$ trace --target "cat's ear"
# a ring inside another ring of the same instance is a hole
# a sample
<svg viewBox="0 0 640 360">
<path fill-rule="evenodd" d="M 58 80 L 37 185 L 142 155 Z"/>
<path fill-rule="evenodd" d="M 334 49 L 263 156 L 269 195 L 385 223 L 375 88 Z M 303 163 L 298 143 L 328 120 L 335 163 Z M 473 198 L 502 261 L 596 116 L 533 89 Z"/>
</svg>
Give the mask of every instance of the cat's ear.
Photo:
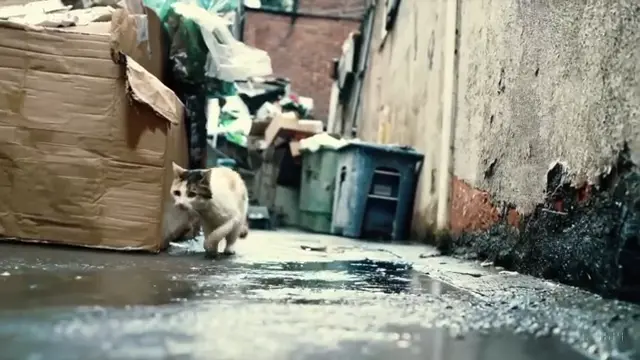
<svg viewBox="0 0 640 360">
<path fill-rule="evenodd" d="M 179 178 L 180 177 L 184 174 L 186 170 L 178 165 L 174 162 L 172 162 L 173 173 L 175 178 Z"/>
<path fill-rule="evenodd" d="M 203 182 L 207 183 L 210 181 L 210 177 L 212 172 L 212 169 L 210 168 L 202 171 L 203 176 L 202 179 Z"/>
</svg>

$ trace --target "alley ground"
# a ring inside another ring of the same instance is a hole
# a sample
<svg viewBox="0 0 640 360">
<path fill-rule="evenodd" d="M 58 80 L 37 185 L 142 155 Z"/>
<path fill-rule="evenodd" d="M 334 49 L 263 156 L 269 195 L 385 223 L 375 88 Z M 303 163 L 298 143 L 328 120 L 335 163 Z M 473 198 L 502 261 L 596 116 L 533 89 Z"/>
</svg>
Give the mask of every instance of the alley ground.
<svg viewBox="0 0 640 360">
<path fill-rule="evenodd" d="M 640 309 L 628 304 L 604 299 L 575 289 L 473 263 L 440 256 L 424 246 L 393 245 L 290 232 L 253 232 L 239 244 L 237 257 L 216 261 L 206 260 L 195 243 L 172 248 L 169 254 L 149 256 L 14 244 L 0 244 L 0 359 L 88 360 L 93 359 L 369 359 L 496 360 L 609 358 L 614 359 L 640 359 L 633 349 L 640 348 Z"/>
</svg>

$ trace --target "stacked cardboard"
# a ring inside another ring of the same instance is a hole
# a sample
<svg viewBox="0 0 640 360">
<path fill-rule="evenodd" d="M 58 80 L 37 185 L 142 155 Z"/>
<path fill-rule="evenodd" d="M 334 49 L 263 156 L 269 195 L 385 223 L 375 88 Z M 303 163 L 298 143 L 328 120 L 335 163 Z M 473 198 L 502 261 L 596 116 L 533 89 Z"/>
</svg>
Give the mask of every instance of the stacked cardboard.
<svg viewBox="0 0 640 360">
<path fill-rule="evenodd" d="M 168 210 L 171 161 L 186 164 L 186 143 L 182 126 L 183 106 L 175 95 L 153 73 L 160 75 L 163 62 L 160 51 L 151 52 L 147 49 L 159 48 L 160 27 L 118 10 L 113 22 L 100 22 L 65 28 L 47 28 L 9 21 L 0 21 L 0 168 L 0 235 L 25 241 L 46 242 L 125 250 L 143 250 L 157 252 L 167 245 L 162 236 L 172 229 L 163 228 L 165 214 Z"/>
</svg>

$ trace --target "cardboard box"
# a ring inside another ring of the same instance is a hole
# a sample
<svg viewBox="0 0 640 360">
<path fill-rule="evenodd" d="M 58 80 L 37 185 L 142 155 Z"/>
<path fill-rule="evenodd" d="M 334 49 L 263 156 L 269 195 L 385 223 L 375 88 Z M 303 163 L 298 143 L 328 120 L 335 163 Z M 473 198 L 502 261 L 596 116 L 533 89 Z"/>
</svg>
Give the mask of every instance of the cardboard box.
<svg viewBox="0 0 640 360">
<path fill-rule="evenodd" d="M 267 126 L 264 132 L 265 145 L 269 147 L 274 140 L 278 131 L 282 128 L 290 128 L 294 127 L 298 123 L 298 119 L 297 115 L 293 112 L 287 112 L 281 114 L 272 120 Z"/>
<path fill-rule="evenodd" d="M 162 56 L 164 47 L 164 38 L 162 35 L 162 22 L 154 11 L 148 7 L 144 7 L 145 15 L 128 13 L 126 10 L 117 10 L 112 16 L 110 32 L 111 36 L 111 47 L 116 51 L 126 54 L 134 59 L 148 71 L 163 82 L 164 80 L 166 61 Z"/>
<path fill-rule="evenodd" d="M 0 123 L 0 234 L 6 238 L 18 238 L 25 241 L 60 243 L 90 247 L 158 252 L 166 245 L 164 241 L 163 217 L 170 203 L 171 161 L 186 165 L 186 140 L 182 122 L 183 106 L 174 93 L 130 57 L 114 56 L 111 50 L 111 23 L 93 23 L 86 26 L 61 29 L 28 27 L 5 21 L 0 23 Z M 149 32 L 149 38 L 160 37 L 159 33 Z"/>
<path fill-rule="evenodd" d="M 323 125 L 321 121 L 313 120 L 299 120 L 293 111 L 282 114 L 274 119 L 268 126 L 265 132 L 265 137 L 264 146 L 278 146 L 283 143 L 292 141 L 294 142 L 323 131 Z M 295 144 L 292 151 L 296 148 Z"/>
</svg>

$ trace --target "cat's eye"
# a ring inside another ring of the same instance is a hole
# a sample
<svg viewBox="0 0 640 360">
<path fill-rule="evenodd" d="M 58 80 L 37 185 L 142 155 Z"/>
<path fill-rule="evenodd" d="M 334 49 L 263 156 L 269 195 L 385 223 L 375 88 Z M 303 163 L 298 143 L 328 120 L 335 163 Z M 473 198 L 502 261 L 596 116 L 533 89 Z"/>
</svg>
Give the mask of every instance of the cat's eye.
<svg viewBox="0 0 640 360">
<path fill-rule="evenodd" d="M 195 194 L 197 193 L 191 191 L 187 192 L 187 197 L 192 198 L 193 198 L 197 195 Z"/>
<path fill-rule="evenodd" d="M 173 195 L 179 197 L 181 194 L 182 193 L 178 190 L 174 190 L 176 191 L 173 191 Z"/>
</svg>

